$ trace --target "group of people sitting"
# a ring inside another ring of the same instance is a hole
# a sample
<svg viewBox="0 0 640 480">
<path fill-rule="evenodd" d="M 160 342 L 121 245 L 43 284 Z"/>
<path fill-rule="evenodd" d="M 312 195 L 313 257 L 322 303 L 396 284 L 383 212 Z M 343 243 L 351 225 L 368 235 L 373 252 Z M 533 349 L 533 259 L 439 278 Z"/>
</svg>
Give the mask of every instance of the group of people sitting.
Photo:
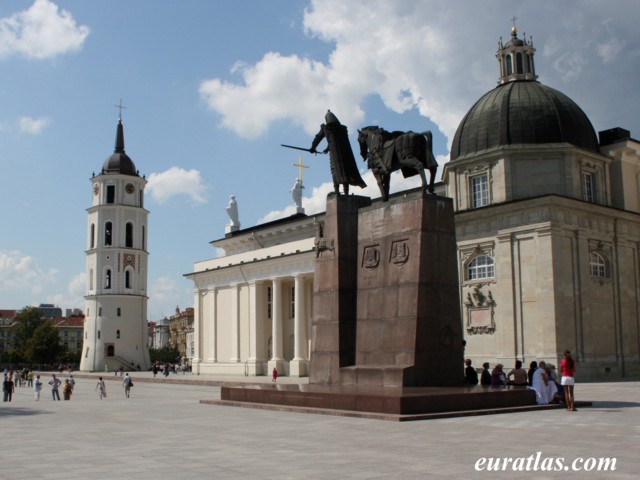
<svg viewBox="0 0 640 480">
<path fill-rule="evenodd" d="M 521 360 L 517 360 L 513 369 L 506 373 L 501 363 L 496 364 L 491 371 L 489 362 L 485 362 L 479 378 L 478 373 L 472 365 L 471 359 L 465 359 L 465 385 L 470 386 L 480 385 L 488 387 L 492 386 L 496 387 L 509 385 L 526 387 L 532 389 L 536 392 L 536 402 L 541 405 L 545 404 L 565 402 L 569 411 L 576 411 L 574 402 L 573 391 L 576 365 L 569 351 L 565 351 L 563 360 L 561 362 L 561 376 L 559 376 L 555 366 L 542 361 L 538 362 L 532 360 L 528 371 L 523 368 Z"/>
</svg>

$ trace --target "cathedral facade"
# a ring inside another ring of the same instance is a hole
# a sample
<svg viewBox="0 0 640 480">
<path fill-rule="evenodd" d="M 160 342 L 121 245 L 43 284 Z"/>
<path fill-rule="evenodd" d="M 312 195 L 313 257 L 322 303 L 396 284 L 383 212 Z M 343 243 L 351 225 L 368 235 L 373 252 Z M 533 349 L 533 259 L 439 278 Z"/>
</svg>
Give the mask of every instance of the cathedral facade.
<svg viewBox="0 0 640 480">
<path fill-rule="evenodd" d="M 596 133 L 588 117 L 568 96 L 537 81 L 532 40 L 520 39 L 514 26 L 508 43 L 500 43 L 497 57 L 500 69 L 498 85 L 475 102 L 458 127 L 437 193 L 451 197 L 454 202 L 465 354 L 477 368 L 484 362 L 504 364 L 508 369 L 519 359 L 526 365 L 533 360 L 558 364 L 564 350 L 570 350 L 578 361 L 579 379 L 617 379 L 640 375 L 640 143 L 621 127 Z M 312 311 L 316 229 L 323 222 L 323 213 L 312 217 L 300 215 L 231 233 L 211 244 L 226 251 L 224 257 L 197 263 L 188 277 L 194 281 L 194 316 L 195 345 L 194 372 L 265 374 L 275 366 L 284 374 L 306 376 Z"/>
</svg>

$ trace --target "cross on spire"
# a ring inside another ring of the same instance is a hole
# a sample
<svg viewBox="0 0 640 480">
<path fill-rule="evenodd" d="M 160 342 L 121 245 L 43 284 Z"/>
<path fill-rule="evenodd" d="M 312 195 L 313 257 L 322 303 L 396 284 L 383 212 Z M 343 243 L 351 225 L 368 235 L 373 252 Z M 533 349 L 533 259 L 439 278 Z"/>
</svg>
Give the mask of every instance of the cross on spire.
<svg viewBox="0 0 640 480">
<path fill-rule="evenodd" d="M 122 119 L 122 110 L 128 108 L 123 105 L 122 104 L 122 100 L 120 100 L 119 104 L 114 106 L 119 109 L 119 113 L 118 120 L 121 121 Z"/>
<path fill-rule="evenodd" d="M 298 163 L 294 163 L 291 165 L 298 167 L 299 167 L 299 177 L 302 182 L 303 172 L 302 168 L 309 168 L 309 165 L 307 165 L 303 164 L 302 160 L 302 156 L 300 154 L 299 158 L 299 162 Z"/>
</svg>

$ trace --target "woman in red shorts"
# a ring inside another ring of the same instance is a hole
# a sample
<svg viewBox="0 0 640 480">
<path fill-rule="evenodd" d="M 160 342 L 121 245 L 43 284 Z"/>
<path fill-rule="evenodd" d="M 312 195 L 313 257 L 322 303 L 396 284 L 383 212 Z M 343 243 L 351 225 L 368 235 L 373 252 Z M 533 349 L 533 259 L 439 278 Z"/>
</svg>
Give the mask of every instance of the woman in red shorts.
<svg viewBox="0 0 640 480">
<path fill-rule="evenodd" d="M 561 376 L 561 385 L 564 387 L 565 399 L 568 411 L 577 411 L 575 407 L 574 398 L 575 373 L 576 363 L 572 357 L 570 351 L 566 350 L 564 353 L 564 359 L 560 362 Z"/>
</svg>

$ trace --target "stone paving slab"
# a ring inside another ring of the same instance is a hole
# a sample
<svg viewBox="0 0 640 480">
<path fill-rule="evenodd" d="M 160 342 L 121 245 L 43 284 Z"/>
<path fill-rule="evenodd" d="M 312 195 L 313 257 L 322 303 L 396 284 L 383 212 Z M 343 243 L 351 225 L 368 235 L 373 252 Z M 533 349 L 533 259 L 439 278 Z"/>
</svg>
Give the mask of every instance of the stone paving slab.
<svg viewBox="0 0 640 480">
<path fill-rule="evenodd" d="M 17 387 L 13 402 L 0 403 L 0 479 L 196 479 L 429 479 L 520 478 L 636 479 L 640 464 L 637 447 L 640 442 L 640 381 L 576 385 L 577 400 L 593 401 L 593 407 L 573 412 L 558 409 L 486 416 L 439 419 L 426 422 L 382 422 L 378 420 L 206 405 L 199 400 L 220 398 L 218 385 L 230 378 L 193 378 L 213 384 L 189 384 L 189 376 L 173 375 L 174 382 L 154 382 L 150 374 L 133 374 L 135 385 L 129 400 L 124 395 L 120 379 L 106 374 L 108 397 L 100 401 L 94 391 L 95 377 L 77 373 L 76 391 L 70 401 L 53 402 L 46 388 L 39 403 L 34 401 L 32 389 Z M 534 458 L 538 452 L 541 459 L 562 457 L 568 465 L 577 458 L 608 457 L 616 459 L 616 471 L 512 471 L 475 471 L 474 466 L 480 457 Z"/>
</svg>

